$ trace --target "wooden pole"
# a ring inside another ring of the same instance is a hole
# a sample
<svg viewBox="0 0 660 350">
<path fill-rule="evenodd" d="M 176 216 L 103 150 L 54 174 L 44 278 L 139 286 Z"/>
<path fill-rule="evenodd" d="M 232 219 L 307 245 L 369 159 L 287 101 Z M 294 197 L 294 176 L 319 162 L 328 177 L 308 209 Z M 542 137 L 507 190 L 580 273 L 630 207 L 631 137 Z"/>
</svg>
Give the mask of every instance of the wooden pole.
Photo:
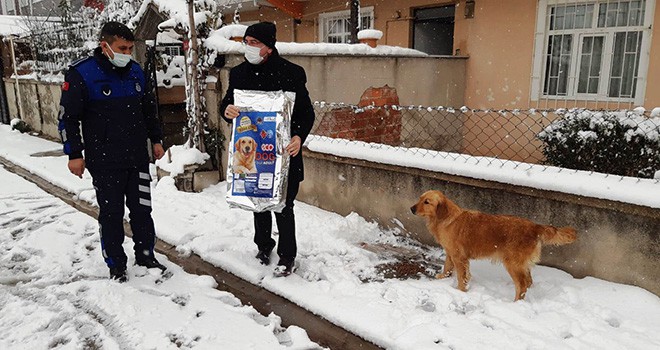
<svg viewBox="0 0 660 350">
<path fill-rule="evenodd" d="M 191 74 L 190 87 L 194 103 L 194 118 L 191 132 L 191 136 L 193 143 L 201 152 L 205 152 L 204 137 L 204 126 L 202 118 L 200 87 L 198 73 L 198 64 L 199 60 L 198 53 L 198 46 L 196 28 L 194 17 L 194 0 L 187 0 L 188 6 L 190 38 L 191 64 Z"/>
<path fill-rule="evenodd" d="M 358 43 L 357 34 L 359 30 L 360 20 L 360 0 L 351 0 L 350 13 L 350 24 L 349 22 L 351 36 L 350 40 L 352 45 Z"/>
</svg>

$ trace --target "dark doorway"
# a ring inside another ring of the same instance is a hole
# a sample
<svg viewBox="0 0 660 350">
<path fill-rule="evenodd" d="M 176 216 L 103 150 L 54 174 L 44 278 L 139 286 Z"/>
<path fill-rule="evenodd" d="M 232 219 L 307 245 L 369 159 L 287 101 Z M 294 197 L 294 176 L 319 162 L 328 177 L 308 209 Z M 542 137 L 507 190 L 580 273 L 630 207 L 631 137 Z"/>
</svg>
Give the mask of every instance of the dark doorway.
<svg viewBox="0 0 660 350">
<path fill-rule="evenodd" d="M 431 55 L 452 55 L 453 51 L 453 43 L 455 16 L 455 5 L 448 5 L 439 7 L 416 9 L 414 11 L 413 34 L 413 48 Z"/>
</svg>

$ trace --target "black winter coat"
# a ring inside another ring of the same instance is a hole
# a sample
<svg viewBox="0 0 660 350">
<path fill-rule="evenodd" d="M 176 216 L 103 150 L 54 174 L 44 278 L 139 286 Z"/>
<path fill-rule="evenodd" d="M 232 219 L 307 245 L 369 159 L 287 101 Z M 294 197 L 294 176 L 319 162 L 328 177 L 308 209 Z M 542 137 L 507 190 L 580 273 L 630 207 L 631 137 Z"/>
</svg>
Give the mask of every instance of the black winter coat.
<svg viewBox="0 0 660 350">
<path fill-rule="evenodd" d="M 295 102 L 291 120 L 291 136 L 299 136 L 304 143 L 312 128 L 315 116 L 306 85 L 306 75 L 303 68 L 283 58 L 274 50 L 271 56 L 262 64 L 254 65 L 246 61 L 231 69 L 229 77 L 229 85 L 220 107 L 220 114 L 225 121 L 232 122 L 223 116 L 227 106 L 234 103 L 234 89 L 265 91 L 288 91 L 296 93 Z M 300 181 L 304 179 L 302 149 L 296 156 L 291 158 L 289 173 L 289 180 Z"/>
</svg>

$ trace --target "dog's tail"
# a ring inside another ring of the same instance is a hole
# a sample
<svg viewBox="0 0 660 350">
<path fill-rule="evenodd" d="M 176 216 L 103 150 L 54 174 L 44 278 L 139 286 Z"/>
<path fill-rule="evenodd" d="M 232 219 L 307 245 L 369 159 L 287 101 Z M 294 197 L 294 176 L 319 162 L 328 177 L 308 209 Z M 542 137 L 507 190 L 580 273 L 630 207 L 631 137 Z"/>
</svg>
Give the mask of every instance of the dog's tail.
<svg viewBox="0 0 660 350">
<path fill-rule="evenodd" d="M 565 227 L 557 228 L 553 226 L 546 226 L 544 231 L 540 236 L 542 243 L 546 244 L 561 245 L 568 244 L 573 242 L 577 239 L 577 235 L 576 230 L 570 227 Z"/>
</svg>

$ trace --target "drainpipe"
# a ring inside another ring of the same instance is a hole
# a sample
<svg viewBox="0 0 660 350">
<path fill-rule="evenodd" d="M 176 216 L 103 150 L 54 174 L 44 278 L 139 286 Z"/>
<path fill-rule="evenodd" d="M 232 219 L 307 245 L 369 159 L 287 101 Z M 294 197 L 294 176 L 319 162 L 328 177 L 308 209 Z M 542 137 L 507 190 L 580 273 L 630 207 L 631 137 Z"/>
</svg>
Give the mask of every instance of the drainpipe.
<svg viewBox="0 0 660 350">
<path fill-rule="evenodd" d="M 9 38 L 11 49 L 11 56 L 15 79 L 16 80 L 15 85 L 16 94 L 19 117 L 17 118 L 22 119 L 23 116 L 21 98 L 17 68 L 15 56 L 14 43 L 13 38 L 14 40 L 14 36 L 13 35 L 9 37 Z"/>
</svg>

